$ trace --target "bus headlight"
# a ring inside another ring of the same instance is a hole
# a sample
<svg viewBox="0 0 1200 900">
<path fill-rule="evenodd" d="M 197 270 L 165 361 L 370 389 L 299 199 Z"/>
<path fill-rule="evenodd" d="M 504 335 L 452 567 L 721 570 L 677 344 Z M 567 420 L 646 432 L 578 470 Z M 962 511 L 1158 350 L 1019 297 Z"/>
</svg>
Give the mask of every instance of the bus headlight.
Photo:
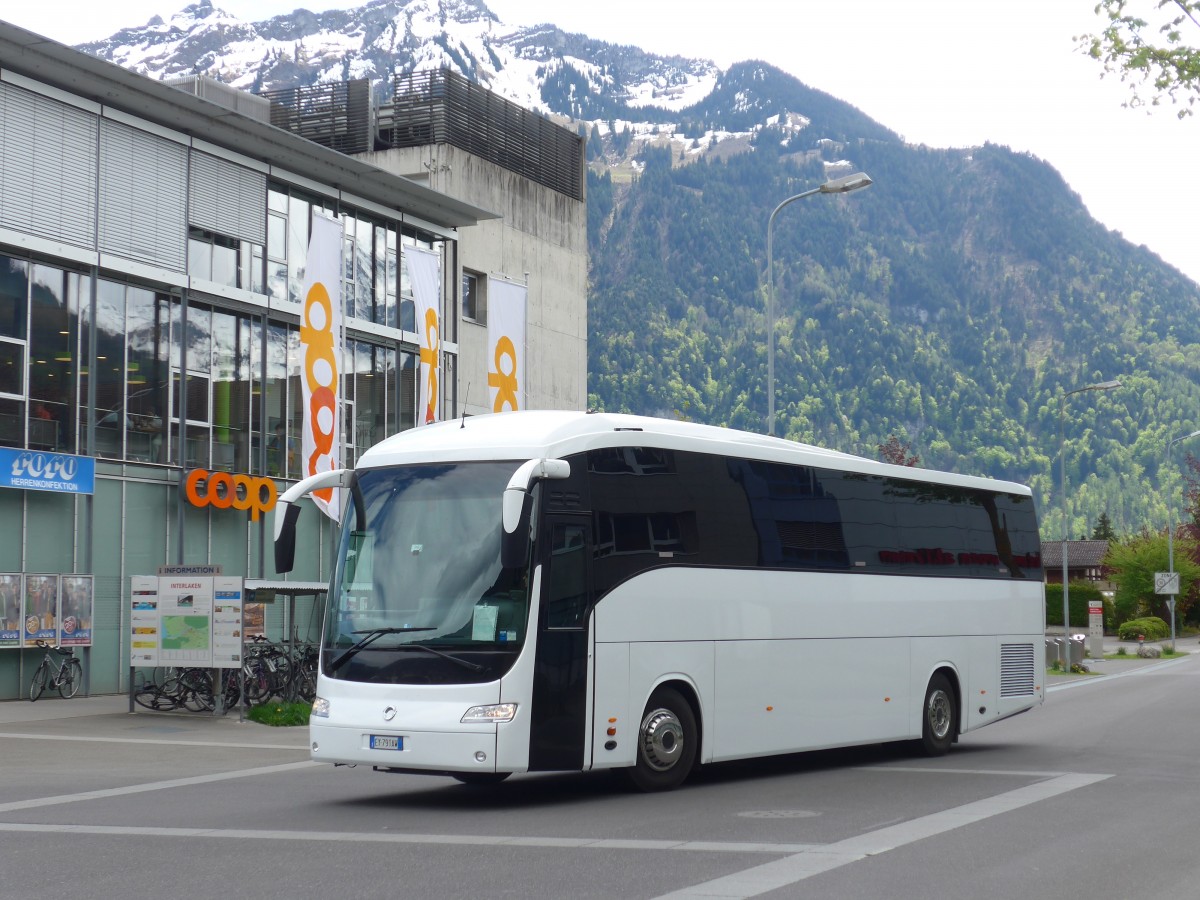
<svg viewBox="0 0 1200 900">
<path fill-rule="evenodd" d="M 312 705 L 311 716 L 327 718 L 330 712 L 330 704 L 328 700 L 319 696 L 314 698 Z"/>
<path fill-rule="evenodd" d="M 469 708 L 460 720 L 463 724 L 480 724 L 510 722 L 515 716 L 517 709 L 517 703 L 505 703 L 501 704 L 477 706 Z"/>
</svg>

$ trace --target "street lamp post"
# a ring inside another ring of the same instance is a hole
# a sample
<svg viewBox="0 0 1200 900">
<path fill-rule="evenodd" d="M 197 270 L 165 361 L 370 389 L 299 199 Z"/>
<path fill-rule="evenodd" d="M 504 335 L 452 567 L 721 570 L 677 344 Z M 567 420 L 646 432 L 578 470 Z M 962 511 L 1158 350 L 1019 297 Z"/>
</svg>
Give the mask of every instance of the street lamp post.
<svg viewBox="0 0 1200 900">
<path fill-rule="evenodd" d="M 768 435 L 774 435 L 774 408 L 775 404 L 774 381 L 774 361 L 775 301 L 772 234 L 774 221 L 778 213 L 786 206 L 794 201 L 818 194 L 833 194 L 846 193 L 870 186 L 874 181 L 864 173 L 860 172 L 844 177 L 830 180 L 817 187 L 789 197 L 777 205 L 770 215 L 767 227 L 768 329 Z"/>
<path fill-rule="evenodd" d="M 1173 555 L 1173 517 L 1171 500 L 1169 496 L 1166 498 L 1168 510 L 1168 572 L 1174 576 Z M 1167 447 L 1166 461 L 1169 466 L 1174 445 L 1183 441 L 1200 435 L 1200 429 L 1169 441 Z M 1171 595 L 1168 603 L 1171 614 L 1171 651 L 1175 649 L 1176 630 L 1175 623 L 1175 616 L 1176 600 L 1175 595 Z"/>
<path fill-rule="evenodd" d="M 1070 649 L 1068 565 L 1069 527 L 1069 516 L 1065 461 L 1065 398 L 1073 394 L 1089 391 L 1106 391 L 1121 387 L 1120 381 L 1113 380 L 1089 385 L 1060 394 L 1060 477 L 1062 488 L 1063 513 L 1062 574 L 1064 632 L 1064 641 L 1062 651 L 1063 670 L 1070 672 Z"/>
</svg>

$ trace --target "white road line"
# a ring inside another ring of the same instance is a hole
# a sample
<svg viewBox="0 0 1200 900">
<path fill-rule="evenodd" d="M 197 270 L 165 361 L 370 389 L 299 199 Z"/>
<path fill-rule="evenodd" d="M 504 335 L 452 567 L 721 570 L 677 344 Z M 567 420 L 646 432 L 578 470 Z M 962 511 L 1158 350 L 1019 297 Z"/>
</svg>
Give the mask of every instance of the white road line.
<svg viewBox="0 0 1200 900">
<path fill-rule="evenodd" d="M 203 838 L 245 840 L 368 843 L 426 845 L 512 846 L 539 848 L 670 851 L 694 851 L 726 853 L 798 854 L 820 850 L 820 845 L 691 841 L 609 839 L 508 836 L 298 831 L 238 829 L 171 828 L 122 826 L 0 823 L 0 833 L 77 834 L 127 836 L 142 838 Z"/>
<path fill-rule="evenodd" d="M 905 845 L 1111 778 L 1107 775 L 1061 773 L 1047 780 L 917 819 L 885 827 L 829 845 L 703 841 L 642 840 L 524 836 L 505 836 L 186 828 L 57 824 L 0 823 L 0 833 L 85 834 L 167 839 L 175 838 L 366 843 L 402 845 L 485 846 L 771 854 L 783 858 L 657 898 L 666 900 L 743 900 Z M 1 804 L 0 812 L 7 812 L 294 770 L 319 765 L 308 761 Z M 991 770 L 957 770 L 971 774 L 990 774 Z M 1001 771 L 996 774 L 1029 776 L 1037 774 Z M 910 771 L 938 771 L 914 768 Z"/>
<path fill-rule="evenodd" d="M 299 752 L 308 752 L 307 744 L 269 744 L 187 740 L 158 739 L 148 738 L 124 738 L 89 736 L 68 736 L 44 734 L 10 733 L 0 732 L 0 739 L 20 739 L 50 741 L 55 743 L 74 742 L 109 743 L 134 744 L 245 749 L 291 750 Z"/>
<path fill-rule="evenodd" d="M 261 767 L 132 785 L 122 787 L 17 801 L 0 804 L 0 812 L 6 812 L 134 794 L 178 787 L 190 786 L 240 778 L 268 775 L 320 765 L 311 761 L 298 762 Z"/>
<path fill-rule="evenodd" d="M 883 764 L 879 765 L 854 767 L 852 768 L 863 771 L 877 771 L 900 772 L 935 774 L 955 774 L 993 776 L 1012 776 L 1033 779 L 1039 778 L 1044 779 L 1055 778 L 1075 773 L 1056 771 L 1011 770 L 995 769 L 966 769 L 933 767 L 929 766 L 906 766 Z"/>
<path fill-rule="evenodd" d="M 1047 693 L 1070 689 L 1103 682 L 1114 679 L 1135 676 L 1142 676 L 1160 673 L 1162 669 L 1176 666 L 1189 661 L 1190 657 L 1186 656 L 1179 658 L 1166 660 L 1153 664 L 1128 671 L 1091 677 L 1081 677 L 1076 680 L 1062 682 L 1047 686 Z"/>
<path fill-rule="evenodd" d="M 740 900 L 783 888 L 815 875 L 939 834 L 1105 780 L 1112 775 L 1065 774 L 1052 779 L 902 823 L 780 859 L 730 875 L 661 896 L 654 900 Z"/>
</svg>

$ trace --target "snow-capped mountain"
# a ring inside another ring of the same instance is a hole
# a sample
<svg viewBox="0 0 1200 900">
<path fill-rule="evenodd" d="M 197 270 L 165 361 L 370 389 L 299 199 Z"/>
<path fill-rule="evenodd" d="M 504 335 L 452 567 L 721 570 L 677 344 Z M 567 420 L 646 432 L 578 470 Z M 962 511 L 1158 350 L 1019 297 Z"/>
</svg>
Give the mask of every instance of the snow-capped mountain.
<svg viewBox="0 0 1200 900">
<path fill-rule="evenodd" d="M 707 154 L 724 144 L 724 154 L 746 148 L 746 137 L 768 125 L 782 129 L 785 139 L 805 131 L 806 145 L 814 148 L 819 140 L 875 137 L 895 140 L 895 135 L 830 96 L 806 88 L 768 66 L 751 62 L 722 71 L 710 60 L 655 56 L 635 47 L 610 44 L 560 30 L 552 25 L 519 26 L 503 23 L 481 0 L 372 0 L 359 8 L 314 13 L 301 9 L 260 22 L 246 22 L 220 9 L 210 0 L 198 0 L 166 20 L 156 17 L 143 26 L 124 28 L 106 40 L 81 45 L 79 49 L 156 79 L 202 74 L 250 92 L 368 77 L 379 99 L 389 95 L 394 74 L 447 67 L 525 107 L 570 122 L 585 123 L 593 138 L 600 137 L 612 162 L 626 160 L 647 144 L 670 145 L 683 160 Z M 789 83 L 781 95 L 780 79 Z"/>
<path fill-rule="evenodd" d="M 565 99 L 577 109 L 563 108 L 542 96 L 544 84 L 570 81 L 631 108 L 651 106 L 679 111 L 710 93 L 720 73 L 712 62 L 652 56 L 632 47 L 619 47 L 563 32 L 551 25 L 520 27 L 503 24 L 480 0 L 373 0 L 356 9 L 314 13 L 301 9 L 260 22 L 246 22 L 213 5 L 212 0 L 198 0 L 165 21 L 159 16 L 142 26 L 125 28 L 105 40 L 82 45 L 82 50 L 157 79 L 201 73 L 247 91 L 364 77 L 385 85 L 397 70 L 404 72 L 447 67 L 533 110 L 569 115 L 588 103 L 587 93 Z"/>
</svg>

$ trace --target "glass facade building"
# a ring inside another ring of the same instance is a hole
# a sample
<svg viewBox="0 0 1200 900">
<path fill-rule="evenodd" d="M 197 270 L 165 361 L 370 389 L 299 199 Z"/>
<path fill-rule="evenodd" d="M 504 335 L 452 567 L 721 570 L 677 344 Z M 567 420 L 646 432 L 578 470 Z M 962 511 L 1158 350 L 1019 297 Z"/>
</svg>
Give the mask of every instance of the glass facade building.
<svg viewBox="0 0 1200 900">
<path fill-rule="evenodd" d="M 91 692 L 123 691 L 129 669 L 129 579 L 169 564 L 220 564 L 226 575 L 272 579 L 270 516 L 189 503 L 183 486 L 188 473 L 199 469 L 274 480 L 279 491 L 298 477 L 301 420 L 300 299 L 313 213 L 339 218 L 343 228 L 341 279 L 345 326 L 341 381 L 345 465 L 385 436 L 413 426 L 419 385 L 414 307 L 402 249 L 408 244 L 443 255 L 443 317 L 456 319 L 458 278 L 454 273 L 456 230 L 490 215 L 417 185 L 194 97 L 41 39 L 15 53 L 27 33 L 0 22 L 0 460 L 64 458 L 95 467 L 91 494 L 0 485 L 0 583 L 7 589 L 37 576 L 92 576 L 91 645 L 85 658 Z M 328 518 L 306 515 L 294 580 L 326 581 L 333 536 Z M 20 697 L 40 651 L 0 641 L 0 700 Z M 443 340 L 444 370 L 454 372 L 458 346 Z M 83 83 L 73 69 L 85 70 L 94 95 L 85 97 L 68 85 Z M 11 624 L 8 602 L 0 610 L 0 633 Z M 295 627 L 318 634 L 298 613 Z M 451 390 L 442 414 L 456 414 Z"/>
</svg>

